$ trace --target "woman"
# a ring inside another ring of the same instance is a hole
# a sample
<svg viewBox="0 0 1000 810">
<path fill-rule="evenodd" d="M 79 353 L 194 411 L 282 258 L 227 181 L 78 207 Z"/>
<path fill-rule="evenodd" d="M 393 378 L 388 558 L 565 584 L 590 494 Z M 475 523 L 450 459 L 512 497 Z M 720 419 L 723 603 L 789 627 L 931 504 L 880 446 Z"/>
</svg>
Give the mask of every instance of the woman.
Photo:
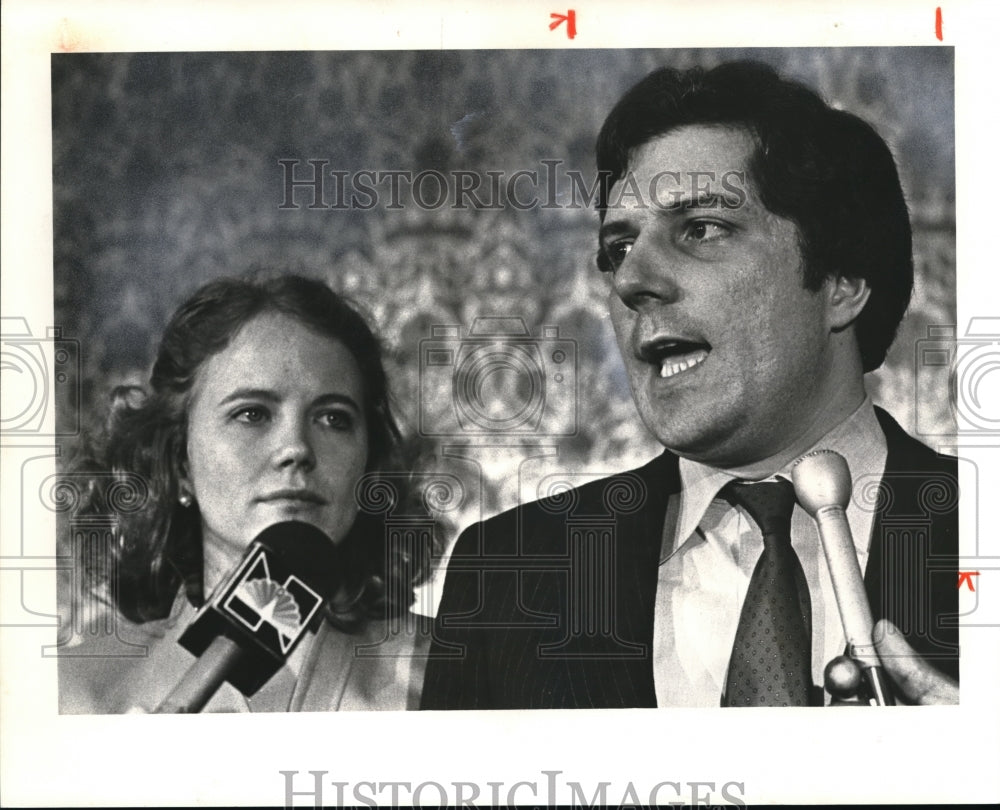
<svg viewBox="0 0 1000 810">
<path fill-rule="evenodd" d="M 154 710 L 195 659 L 176 642 L 206 597 L 237 566 L 250 542 L 266 527 L 287 520 L 305 521 L 322 530 L 339 547 L 344 578 L 318 629 L 305 637 L 279 672 L 248 700 L 226 682 L 204 709 L 208 711 L 258 711 L 415 708 L 423 668 L 424 624 L 408 612 L 415 586 L 428 576 L 432 532 L 386 533 L 380 521 L 358 510 L 355 490 L 365 474 L 400 468 L 401 436 L 391 411 L 378 341 L 360 315 L 322 282 L 293 275 L 262 281 L 218 280 L 201 287 L 174 315 L 166 329 L 151 376 L 149 395 L 133 387 L 118 389 L 106 429 L 78 458 L 73 475 L 85 474 L 82 512 L 98 513 L 110 499 L 107 489 L 126 480 L 140 483 L 139 507 L 118 511 L 107 565 L 82 565 L 87 597 L 97 594 L 117 613 L 115 632 L 88 636 L 83 644 L 60 651 L 61 711 L 99 713 Z"/>
</svg>

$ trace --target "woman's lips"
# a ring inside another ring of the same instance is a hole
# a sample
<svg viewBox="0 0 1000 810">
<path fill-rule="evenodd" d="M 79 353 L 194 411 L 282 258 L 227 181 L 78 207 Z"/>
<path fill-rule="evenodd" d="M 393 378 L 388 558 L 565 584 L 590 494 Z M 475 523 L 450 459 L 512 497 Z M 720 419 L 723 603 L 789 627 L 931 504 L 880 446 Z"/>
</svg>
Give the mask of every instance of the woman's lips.
<svg viewBox="0 0 1000 810">
<path fill-rule="evenodd" d="M 259 500 L 266 503 L 274 503 L 278 502 L 287 503 L 296 503 L 306 505 L 321 505 L 326 503 L 325 499 L 315 492 L 308 490 L 285 489 L 272 492 L 263 496 Z"/>
</svg>

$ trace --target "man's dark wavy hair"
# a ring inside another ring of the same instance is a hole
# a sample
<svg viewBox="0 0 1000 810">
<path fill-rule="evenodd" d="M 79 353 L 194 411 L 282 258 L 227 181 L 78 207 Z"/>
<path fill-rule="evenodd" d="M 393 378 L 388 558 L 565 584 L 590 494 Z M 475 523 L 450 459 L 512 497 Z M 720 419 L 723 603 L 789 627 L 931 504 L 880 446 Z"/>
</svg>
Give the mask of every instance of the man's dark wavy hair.
<svg viewBox="0 0 1000 810">
<path fill-rule="evenodd" d="M 872 127 L 851 113 L 831 108 L 811 90 L 801 84 L 781 78 L 770 66 L 752 62 L 731 62 L 709 70 L 698 68 L 682 71 L 666 68 L 652 72 L 627 92 L 609 114 L 599 134 L 596 149 L 599 184 L 598 209 L 603 223 L 612 186 L 626 174 L 632 151 L 652 139 L 685 125 L 714 125 L 738 127 L 750 133 L 756 145 L 748 170 L 752 184 L 768 210 L 798 225 L 806 289 L 818 290 L 826 277 L 865 278 L 872 292 L 854 326 L 865 372 L 881 366 L 909 302 L 913 284 L 912 234 L 909 217 L 895 163 L 887 145 Z M 602 270 L 610 270 L 610 262 L 599 250 L 598 263 Z"/>
<path fill-rule="evenodd" d="M 349 302 L 320 281 L 292 274 L 262 279 L 219 279 L 202 286 L 174 313 L 165 330 L 151 375 L 148 392 L 134 386 L 116 388 L 108 421 L 102 431 L 88 439 L 72 467 L 73 477 L 87 480 L 80 512 L 94 511 L 115 498 L 107 490 L 126 479 L 143 482 L 142 507 L 116 511 L 117 531 L 111 552 L 113 581 L 95 582 L 118 611 L 131 621 L 143 622 L 168 616 L 180 587 L 196 607 L 203 603 L 201 518 L 196 504 L 185 508 L 178 504 L 180 472 L 185 461 L 188 413 L 195 376 L 209 358 L 226 348 L 240 329 L 260 314 L 279 313 L 295 319 L 313 331 L 343 343 L 357 362 L 362 377 L 369 452 L 366 473 L 392 472 L 397 491 L 403 466 L 401 433 L 392 412 L 380 343 L 362 316 Z M 413 601 L 413 587 L 428 576 L 434 538 L 417 532 L 386 534 L 383 520 L 362 509 L 342 545 L 348 601 L 332 607 L 327 616 L 340 628 L 350 630 L 369 618 L 382 618 L 404 612 Z"/>
</svg>

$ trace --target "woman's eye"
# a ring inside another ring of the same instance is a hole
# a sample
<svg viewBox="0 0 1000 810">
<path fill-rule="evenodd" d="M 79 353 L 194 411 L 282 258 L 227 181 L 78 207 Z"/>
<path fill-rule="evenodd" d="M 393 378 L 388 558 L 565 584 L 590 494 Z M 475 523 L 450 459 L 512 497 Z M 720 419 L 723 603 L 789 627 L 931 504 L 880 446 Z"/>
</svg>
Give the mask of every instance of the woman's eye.
<svg viewBox="0 0 1000 810">
<path fill-rule="evenodd" d="M 610 266 L 608 269 L 615 270 L 619 268 L 626 257 L 631 250 L 635 239 L 629 238 L 615 240 L 604 246 L 603 252 L 607 262 Z"/>
<path fill-rule="evenodd" d="M 255 406 L 246 406 L 236 411 L 232 414 L 232 418 L 236 421 L 248 424 L 258 424 L 263 422 L 269 417 L 266 409 Z"/>
<path fill-rule="evenodd" d="M 337 410 L 332 411 L 326 411 L 321 414 L 319 418 L 323 425 L 334 429 L 345 430 L 350 429 L 354 423 L 353 415 L 345 411 Z"/>
</svg>

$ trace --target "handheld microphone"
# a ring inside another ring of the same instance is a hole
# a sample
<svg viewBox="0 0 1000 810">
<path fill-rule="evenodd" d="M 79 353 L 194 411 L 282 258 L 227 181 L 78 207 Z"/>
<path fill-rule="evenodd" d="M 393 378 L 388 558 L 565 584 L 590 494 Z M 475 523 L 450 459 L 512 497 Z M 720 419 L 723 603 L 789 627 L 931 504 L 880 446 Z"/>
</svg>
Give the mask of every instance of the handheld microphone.
<svg viewBox="0 0 1000 810">
<path fill-rule="evenodd" d="M 199 713 L 225 680 L 248 696 L 255 694 L 283 665 L 317 614 L 339 586 L 342 568 L 337 547 L 319 528 L 303 522 L 289 521 L 272 525 L 260 533 L 249 546 L 239 565 L 214 591 L 208 603 L 200 609 L 178 642 L 198 658 L 157 709 L 156 713 Z"/>
<path fill-rule="evenodd" d="M 891 689 L 874 647 L 872 636 L 874 623 L 849 525 L 844 511 L 850 499 L 851 481 L 848 465 L 840 454 L 826 449 L 814 451 L 800 458 L 792 468 L 792 480 L 799 503 L 816 521 L 828 566 L 842 623 L 851 655 L 857 661 L 870 692 L 870 704 L 880 706 L 895 705 Z"/>
</svg>

